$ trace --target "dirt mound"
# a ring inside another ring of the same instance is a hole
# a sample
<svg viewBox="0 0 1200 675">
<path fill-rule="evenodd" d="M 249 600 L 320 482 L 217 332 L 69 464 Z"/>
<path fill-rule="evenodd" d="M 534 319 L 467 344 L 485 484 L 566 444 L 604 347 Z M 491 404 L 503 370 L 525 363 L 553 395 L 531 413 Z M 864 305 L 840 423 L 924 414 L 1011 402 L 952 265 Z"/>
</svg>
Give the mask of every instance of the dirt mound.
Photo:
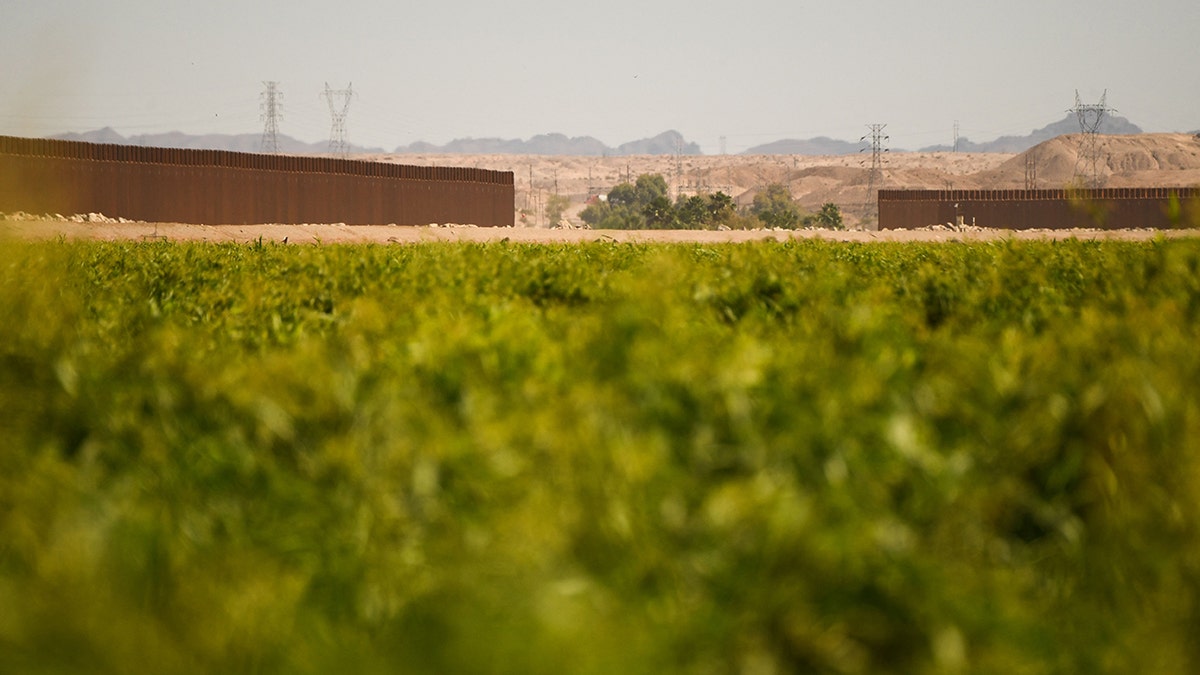
<svg viewBox="0 0 1200 675">
<path fill-rule="evenodd" d="M 934 168 L 918 167 L 918 168 L 895 170 L 885 174 L 885 189 L 973 189 L 978 187 L 974 174 L 962 175 L 954 175 Z"/>
<path fill-rule="evenodd" d="M 840 166 L 815 166 L 792 172 L 787 183 L 795 200 L 809 210 L 819 209 L 821 205 L 830 202 L 838 203 L 844 202 L 850 197 L 847 193 L 847 187 L 861 185 L 865 188 L 867 181 L 867 173 L 866 169 Z"/>
<path fill-rule="evenodd" d="M 1187 134 L 1140 134 L 1136 135 L 1104 135 L 1097 138 L 1100 161 L 1098 168 L 1105 186 L 1116 187 L 1186 186 L 1200 183 L 1200 138 Z M 1081 154 L 1084 137 L 1078 133 L 1056 137 L 1009 159 L 993 170 L 980 172 L 976 177 L 981 187 L 995 189 L 1021 188 L 1026 186 L 1026 170 L 1032 168 L 1037 188 L 1055 188 L 1067 186 L 1080 174 L 1090 170 Z"/>
<path fill-rule="evenodd" d="M 1115 142 L 1101 146 L 1101 153 L 1107 153 L 1106 167 L 1108 176 L 1107 185 L 1114 187 L 1135 187 L 1153 184 L 1164 186 L 1189 186 L 1200 185 L 1200 138 L 1186 134 L 1156 134 L 1130 137 L 1114 137 Z"/>
</svg>

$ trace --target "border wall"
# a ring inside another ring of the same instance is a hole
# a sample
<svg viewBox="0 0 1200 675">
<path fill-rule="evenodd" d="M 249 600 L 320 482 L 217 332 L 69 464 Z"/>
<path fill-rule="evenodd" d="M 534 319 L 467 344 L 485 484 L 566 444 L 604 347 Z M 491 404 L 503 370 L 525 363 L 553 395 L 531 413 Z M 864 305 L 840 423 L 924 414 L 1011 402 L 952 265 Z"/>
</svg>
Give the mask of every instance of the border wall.
<svg viewBox="0 0 1200 675">
<path fill-rule="evenodd" d="M 0 136 L 0 211 L 66 215 L 95 213 L 141 221 L 204 224 L 321 223 L 418 225 L 452 223 L 510 227 L 514 222 L 514 173 L 475 168 L 425 167 L 324 157 L 271 155 L 212 150 L 174 149 Z"/>
<path fill-rule="evenodd" d="M 1200 222 L 1200 188 L 1103 188 L 1097 189 L 929 190 L 880 190 L 878 194 L 879 229 L 907 229 L 958 223 L 996 229 L 1061 229 L 1080 228 L 1125 229 L 1143 228 L 1166 229 L 1180 226 L 1179 217 L 1186 223 Z M 1179 203 L 1180 212 L 1174 220 L 1170 212 L 1173 199 Z"/>
</svg>

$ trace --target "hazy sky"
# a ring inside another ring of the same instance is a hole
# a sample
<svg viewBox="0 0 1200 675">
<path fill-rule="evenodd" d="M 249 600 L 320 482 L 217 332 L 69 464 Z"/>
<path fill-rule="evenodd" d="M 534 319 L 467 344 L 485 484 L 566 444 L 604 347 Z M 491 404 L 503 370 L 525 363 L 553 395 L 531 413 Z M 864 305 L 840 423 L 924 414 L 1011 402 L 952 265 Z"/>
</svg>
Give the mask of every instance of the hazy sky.
<svg viewBox="0 0 1200 675">
<path fill-rule="evenodd" d="M 264 80 L 277 80 L 284 97 L 280 132 L 311 142 L 329 139 L 330 115 L 321 91 L 354 86 L 346 127 L 351 143 L 391 149 L 420 140 L 439 143 L 462 137 L 524 138 L 550 132 L 596 137 L 610 146 L 676 129 L 714 154 L 724 136 L 729 153 L 781 138 L 829 137 L 857 141 L 869 123 L 886 123 L 893 149 L 952 143 L 955 120 L 961 135 L 977 142 L 1030 131 L 1062 118 L 1078 90 L 1085 103 L 1095 103 L 1107 89 L 1107 104 L 1149 132 L 1200 129 L 1200 3 L 1195 0 L 1012 0 L 988 3 L 940 0 L 876 2 L 868 0 L 691 2 L 668 0 L 609 0 L 592 4 L 552 0 L 383 2 L 360 0 L 0 0 L 0 135 L 42 135 L 112 126 L 125 135 L 179 130 L 190 133 L 261 133 L 260 103 Z"/>
</svg>

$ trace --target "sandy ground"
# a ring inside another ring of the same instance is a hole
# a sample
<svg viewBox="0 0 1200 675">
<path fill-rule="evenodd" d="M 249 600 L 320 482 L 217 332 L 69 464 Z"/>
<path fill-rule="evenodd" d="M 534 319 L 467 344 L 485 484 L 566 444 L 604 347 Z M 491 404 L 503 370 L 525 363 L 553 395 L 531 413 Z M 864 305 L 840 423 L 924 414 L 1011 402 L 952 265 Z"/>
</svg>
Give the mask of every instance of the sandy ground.
<svg viewBox="0 0 1200 675">
<path fill-rule="evenodd" d="M 591 242 L 732 243 L 770 240 L 807 239 L 852 242 L 894 241 L 905 242 L 937 242 L 1048 239 L 1150 240 L 1158 237 L 1177 238 L 1200 238 L 1200 230 L 992 230 L 973 227 L 960 232 L 944 229 L 861 231 L 805 230 L 753 230 L 737 231 L 651 230 L 631 231 L 534 228 L 530 227 L 482 228 L 459 226 L 351 226 L 338 224 L 306 225 L 200 225 L 169 223 L 81 223 L 59 220 L 0 220 L 0 239 L 8 237 L 36 240 L 63 238 L 80 240 L 191 241 L 250 243 L 258 241 L 294 244 L 340 244 L 347 243 L 410 244 L 430 242 L 474 242 L 571 243 Z"/>
</svg>

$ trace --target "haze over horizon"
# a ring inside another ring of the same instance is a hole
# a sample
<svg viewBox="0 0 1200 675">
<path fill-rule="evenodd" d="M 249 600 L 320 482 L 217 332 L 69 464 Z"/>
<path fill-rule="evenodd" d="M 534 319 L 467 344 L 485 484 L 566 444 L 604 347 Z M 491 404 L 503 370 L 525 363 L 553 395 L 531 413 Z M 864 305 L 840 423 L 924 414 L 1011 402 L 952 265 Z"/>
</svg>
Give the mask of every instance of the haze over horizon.
<svg viewBox="0 0 1200 675">
<path fill-rule="evenodd" d="M 1187 131 L 1200 127 L 1200 44 L 1192 34 L 1200 22 L 1200 4 L 1170 0 L 1135 7 L 1132 3 L 1016 0 L 1002 7 L 947 2 L 746 2 L 712 11 L 674 0 L 652 4 L 618 0 L 596 7 L 530 0 L 393 5 L 356 0 L 339 3 L 216 0 L 192 5 L 144 0 L 10 0 L 0 32 L 0 134 L 41 136 L 111 127 L 124 135 L 171 132 L 240 134 L 261 132 L 260 104 L 264 80 L 277 81 L 283 94 L 279 132 L 310 143 L 329 138 L 330 111 L 320 92 L 354 85 L 346 126 L 350 143 L 391 149 L 421 140 L 439 145 L 458 138 L 526 138 L 548 133 L 594 137 L 611 146 L 674 129 L 712 155 L 724 145 L 730 153 L 783 138 L 859 139 L 869 123 L 886 123 L 892 147 L 914 148 L 951 143 L 956 120 L 960 136 L 978 142 L 1027 133 L 1062 118 L 1078 91 L 1084 103 L 1096 103 L 1107 90 L 1107 104 L 1148 132 Z"/>
</svg>

